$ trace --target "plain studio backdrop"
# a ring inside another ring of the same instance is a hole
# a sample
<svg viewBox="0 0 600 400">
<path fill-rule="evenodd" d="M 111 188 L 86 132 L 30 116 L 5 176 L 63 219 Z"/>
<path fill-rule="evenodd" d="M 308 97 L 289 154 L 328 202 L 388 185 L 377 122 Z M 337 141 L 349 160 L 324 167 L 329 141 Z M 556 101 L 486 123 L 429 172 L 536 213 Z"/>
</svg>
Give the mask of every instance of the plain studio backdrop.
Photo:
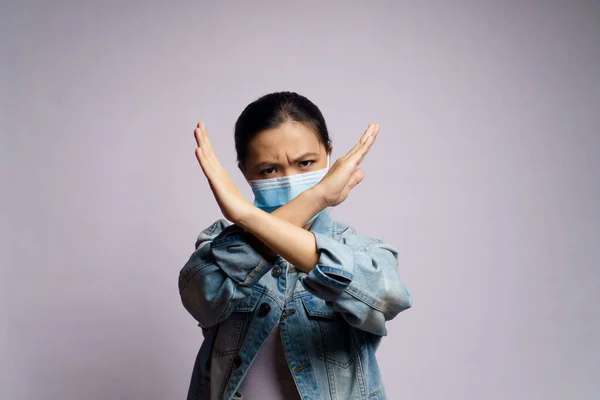
<svg viewBox="0 0 600 400">
<path fill-rule="evenodd" d="M 222 216 L 194 154 L 193 129 L 204 119 L 218 156 L 246 197 L 254 198 L 235 162 L 233 126 L 244 106 L 269 91 L 292 90 L 307 96 L 323 110 L 335 145 L 332 162 L 351 148 L 371 121 L 381 124 L 381 134 L 363 163 L 366 178 L 332 214 L 335 218 L 353 225 L 359 233 L 391 242 L 399 251 L 399 272 L 414 296 L 414 306 L 390 321 L 378 355 L 389 399 L 541 399 L 596 399 L 600 390 L 600 72 L 600 6 L 596 1 L 384 2 L 179 2 L 141 1 L 4 1 L 0 9 L 1 211 L 0 396 L 1 400 L 46 399 L 184 399 L 203 334 L 181 303 L 177 286 L 178 272 L 192 253 L 197 233 Z"/>
</svg>

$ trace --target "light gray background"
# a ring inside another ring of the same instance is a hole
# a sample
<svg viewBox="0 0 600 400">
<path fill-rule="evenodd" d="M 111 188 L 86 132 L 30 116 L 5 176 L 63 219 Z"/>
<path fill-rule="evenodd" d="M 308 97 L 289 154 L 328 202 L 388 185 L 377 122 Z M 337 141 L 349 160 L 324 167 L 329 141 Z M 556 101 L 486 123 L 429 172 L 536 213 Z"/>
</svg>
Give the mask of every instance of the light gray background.
<svg viewBox="0 0 600 400">
<path fill-rule="evenodd" d="M 0 399 L 184 399 L 192 366 L 203 336 L 180 302 L 176 280 L 200 231 L 221 216 L 194 155 L 193 128 L 200 119 L 205 120 L 218 155 L 246 196 L 252 195 L 235 163 L 233 124 L 244 106 L 264 93 L 289 89 L 306 95 L 322 108 L 334 140 L 334 160 L 350 148 L 371 121 L 382 124 L 378 140 L 363 163 L 366 178 L 332 214 L 364 233 L 393 243 L 400 251 L 400 272 L 414 295 L 414 306 L 391 322 L 378 355 L 390 399 L 596 399 L 600 390 L 600 297 L 598 293 L 600 252 L 600 6 L 594 1 L 404 2 L 223 2 L 219 5 L 198 2 L 100 1 L 92 2 L 6 1 L 0 7 L 1 78 L 0 82 L 2 183 Z"/>
</svg>

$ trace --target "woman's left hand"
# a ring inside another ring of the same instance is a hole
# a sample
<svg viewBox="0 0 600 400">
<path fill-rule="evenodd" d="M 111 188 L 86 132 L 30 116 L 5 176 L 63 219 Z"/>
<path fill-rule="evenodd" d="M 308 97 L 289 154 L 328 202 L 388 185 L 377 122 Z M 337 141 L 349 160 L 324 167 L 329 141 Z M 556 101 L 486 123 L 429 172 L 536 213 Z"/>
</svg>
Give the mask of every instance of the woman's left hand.
<svg viewBox="0 0 600 400">
<path fill-rule="evenodd" d="M 216 156 L 210 143 L 204 123 L 201 120 L 194 131 L 194 135 L 198 146 L 195 151 L 196 156 L 206 177 L 217 202 L 225 218 L 235 223 L 241 218 L 243 214 L 253 206 L 240 192 L 225 169 L 221 165 Z"/>
<path fill-rule="evenodd" d="M 345 155 L 339 158 L 315 187 L 325 204 L 330 207 L 336 206 L 343 202 L 348 197 L 349 191 L 362 181 L 364 177 L 364 173 L 362 169 L 358 167 L 368 152 L 375 140 L 379 132 L 380 128 L 378 124 L 369 124 L 368 128 L 362 136 L 359 142 Z"/>
</svg>

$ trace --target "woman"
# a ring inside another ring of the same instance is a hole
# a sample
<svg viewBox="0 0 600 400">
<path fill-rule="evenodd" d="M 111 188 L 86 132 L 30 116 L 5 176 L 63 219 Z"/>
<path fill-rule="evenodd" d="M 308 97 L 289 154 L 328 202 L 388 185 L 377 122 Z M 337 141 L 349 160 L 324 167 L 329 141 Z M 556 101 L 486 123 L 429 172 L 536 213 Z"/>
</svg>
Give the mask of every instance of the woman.
<svg viewBox="0 0 600 400">
<path fill-rule="evenodd" d="M 253 204 L 244 198 L 218 160 L 212 148 L 204 124 L 200 122 L 194 132 L 197 143 L 196 156 L 225 218 L 218 220 L 199 234 L 194 252 L 179 274 L 179 288 L 183 305 L 198 322 L 205 335 L 193 369 L 188 399 L 385 399 L 386 395 L 375 355 L 382 336 L 386 335 L 385 323 L 412 305 L 411 296 L 398 275 L 397 250 L 375 238 L 358 235 L 352 227 L 333 219 L 328 209 L 343 202 L 352 188 L 362 181 L 365 173 L 358 167 L 371 147 L 379 131 L 378 124 L 371 124 L 356 145 L 329 168 L 332 147 L 324 118 L 316 105 L 297 93 L 279 92 L 263 96 L 246 107 L 235 124 L 235 141 L 239 167 L 252 188 L 255 198 Z"/>
</svg>

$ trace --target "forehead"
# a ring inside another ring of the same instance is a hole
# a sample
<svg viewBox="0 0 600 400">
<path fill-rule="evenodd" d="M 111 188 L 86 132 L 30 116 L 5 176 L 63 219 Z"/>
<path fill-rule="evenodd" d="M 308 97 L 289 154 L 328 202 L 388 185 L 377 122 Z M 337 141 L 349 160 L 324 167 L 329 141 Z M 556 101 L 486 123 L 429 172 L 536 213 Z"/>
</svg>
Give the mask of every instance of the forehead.
<svg viewBox="0 0 600 400">
<path fill-rule="evenodd" d="M 251 163 L 256 163 L 268 161 L 281 161 L 288 157 L 293 158 L 303 153 L 310 152 L 320 153 L 322 145 L 318 138 L 317 134 L 304 124 L 296 122 L 287 122 L 276 128 L 263 131 L 256 135 L 249 144 L 248 161 Z"/>
</svg>

